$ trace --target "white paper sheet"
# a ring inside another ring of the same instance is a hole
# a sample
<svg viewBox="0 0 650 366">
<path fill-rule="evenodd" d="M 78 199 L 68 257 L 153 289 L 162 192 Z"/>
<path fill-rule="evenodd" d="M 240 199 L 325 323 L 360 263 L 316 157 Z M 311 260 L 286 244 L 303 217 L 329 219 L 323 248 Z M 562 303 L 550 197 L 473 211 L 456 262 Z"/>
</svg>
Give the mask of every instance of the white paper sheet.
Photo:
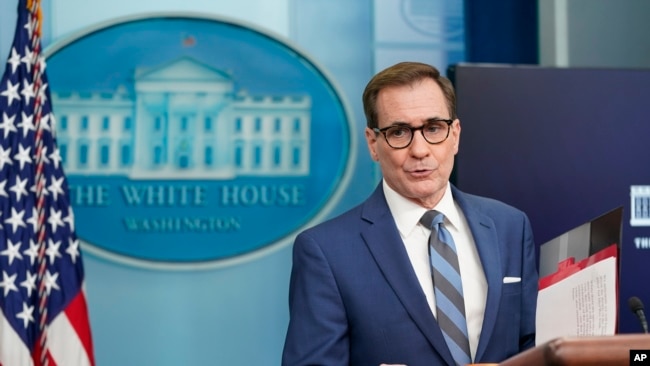
<svg viewBox="0 0 650 366">
<path fill-rule="evenodd" d="M 536 344 L 539 345 L 555 338 L 569 336 L 589 336 L 614 335 L 616 328 L 617 296 L 616 278 L 617 276 L 616 257 L 609 257 L 592 264 L 552 285 L 539 291 L 537 304 L 536 327 Z"/>
</svg>

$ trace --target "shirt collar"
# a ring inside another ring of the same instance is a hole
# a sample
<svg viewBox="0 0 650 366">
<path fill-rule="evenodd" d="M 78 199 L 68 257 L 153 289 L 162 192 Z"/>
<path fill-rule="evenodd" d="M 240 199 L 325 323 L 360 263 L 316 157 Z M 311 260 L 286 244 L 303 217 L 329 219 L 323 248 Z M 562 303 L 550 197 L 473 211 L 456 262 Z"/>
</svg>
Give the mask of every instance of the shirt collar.
<svg viewBox="0 0 650 366">
<path fill-rule="evenodd" d="M 383 180 L 383 188 L 387 203 L 400 233 L 404 237 L 409 236 L 418 224 L 420 219 L 427 209 L 407 199 L 388 186 L 385 180 Z M 459 209 L 453 200 L 453 196 L 451 190 L 450 184 L 448 181 L 443 197 L 433 209 L 445 214 L 446 222 L 458 228 L 461 219 Z"/>
</svg>

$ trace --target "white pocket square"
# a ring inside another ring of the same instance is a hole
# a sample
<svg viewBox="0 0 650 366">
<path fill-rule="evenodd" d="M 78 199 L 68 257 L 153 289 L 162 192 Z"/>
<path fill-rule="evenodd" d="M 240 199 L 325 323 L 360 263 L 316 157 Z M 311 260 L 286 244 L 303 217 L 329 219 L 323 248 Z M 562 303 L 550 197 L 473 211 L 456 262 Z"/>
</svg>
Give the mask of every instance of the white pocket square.
<svg viewBox="0 0 650 366">
<path fill-rule="evenodd" d="M 510 283 L 514 283 L 521 282 L 521 278 L 519 277 L 504 277 L 503 279 L 503 283 L 505 284 Z"/>
</svg>

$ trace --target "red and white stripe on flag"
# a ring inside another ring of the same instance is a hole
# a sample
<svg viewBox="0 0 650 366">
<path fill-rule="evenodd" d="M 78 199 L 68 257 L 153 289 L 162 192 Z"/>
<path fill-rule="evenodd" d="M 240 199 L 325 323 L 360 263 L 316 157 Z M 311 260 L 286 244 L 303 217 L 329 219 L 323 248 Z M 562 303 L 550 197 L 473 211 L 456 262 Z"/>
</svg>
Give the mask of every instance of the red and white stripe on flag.
<svg viewBox="0 0 650 366">
<path fill-rule="evenodd" d="M 0 366 L 45 365 L 95 365 L 84 287 L 84 272 L 81 254 L 74 228 L 74 216 L 70 205 L 68 187 L 54 133 L 55 121 L 50 102 L 50 92 L 45 70 L 46 64 L 41 52 L 40 32 L 41 16 L 39 0 L 19 0 L 18 17 L 14 39 L 0 84 Z"/>
</svg>

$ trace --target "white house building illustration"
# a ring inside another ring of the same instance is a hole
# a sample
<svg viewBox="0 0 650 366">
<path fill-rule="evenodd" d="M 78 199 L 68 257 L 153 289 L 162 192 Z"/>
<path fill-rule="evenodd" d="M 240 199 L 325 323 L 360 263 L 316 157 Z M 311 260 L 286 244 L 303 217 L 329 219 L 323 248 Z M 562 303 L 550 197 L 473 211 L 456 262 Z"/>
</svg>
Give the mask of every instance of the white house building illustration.
<svg viewBox="0 0 650 366">
<path fill-rule="evenodd" d="M 631 206 L 631 213 L 630 226 L 650 226 L 650 185 L 630 185 Z"/>
<path fill-rule="evenodd" d="M 231 179 L 241 176 L 305 176 L 309 174 L 310 148 L 311 100 L 309 95 L 272 95 L 256 96 L 235 90 L 234 81 L 230 75 L 186 56 L 158 67 L 135 70 L 133 91 L 121 87 L 111 93 L 66 93 L 53 91 L 52 96 L 55 115 L 57 119 L 57 140 L 67 175 L 124 175 L 132 179 Z"/>
</svg>

